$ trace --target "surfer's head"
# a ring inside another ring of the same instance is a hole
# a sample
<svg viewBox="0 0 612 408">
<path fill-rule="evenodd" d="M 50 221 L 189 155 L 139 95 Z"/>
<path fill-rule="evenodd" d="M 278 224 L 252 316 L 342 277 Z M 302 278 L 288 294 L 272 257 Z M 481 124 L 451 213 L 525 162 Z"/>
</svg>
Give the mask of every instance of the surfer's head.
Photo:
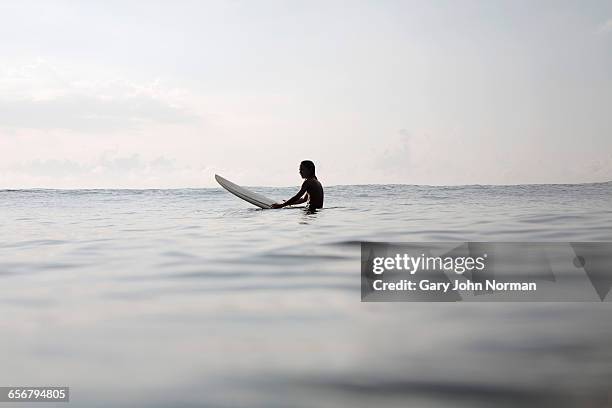
<svg viewBox="0 0 612 408">
<path fill-rule="evenodd" d="M 299 172 L 301 177 L 304 178 L 316 177 L 315 172 L 315 165 L 312 161 L 308 160 L 303 160 L 300 164 Z"/>
</svg>

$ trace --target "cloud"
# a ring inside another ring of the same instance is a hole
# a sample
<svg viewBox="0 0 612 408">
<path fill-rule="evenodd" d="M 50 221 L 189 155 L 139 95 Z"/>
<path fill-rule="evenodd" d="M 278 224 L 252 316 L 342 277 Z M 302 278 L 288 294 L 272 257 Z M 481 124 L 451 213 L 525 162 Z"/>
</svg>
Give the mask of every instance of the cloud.
<svg viewBox="0 0 612 408">
<path fill-rule="evenodd" d="M 142 174 L 150 174 L 161 173 L 178 169 L 176 161 L 162 156 L 151 159 L 145 159 L 138 154 L 119 155 L 113 152 L 105 152 L 96 159 L 85 163 L 67 159 L 60 160 L 56 159 L 38 160 L 29 161 L 2 167 L 2 170 L 22 173 L 34 176 L 59 177 L 78 177 L 95 175 L 118 176 L 124 176 L 136 172 Z"/>
<path fill-rule="evenodd" d="M 448 146 L 452 151 L 453 140 L 440 133 L 434 133 L 429 130 L 410 131 L 405 129 L 401 129 L 390 139 L 381 138 L 382 147 L 373 157 L 372 169 L 385 177 L 388 182 L 430 183 L 439 183 L 450 182 L 458 173 L 451 169 L 454 165 L 451 154 L 439 149 L 439 146 Z M 444 167 L 438 165 L 439 161 L 445 162 Z"/>
<path fill-rule="evenodd" d="M 136 153 L 123 153 L 109 150 L 91 160 L 55 159 L 40 159 L 25 161 L 8 165 L 0 165 L 0 188 L 137 188 L 168 188 L 210 186 L 214 183 L 213 176 L 215 169 L 200 163 L 185 163 L 172 157 L 160 156 L 146 156 Z"/>
<path fill-rule="evenodd" d="M 600 33 L 608 33 L 612 32 L 612 19 L 608 19 L 607 21 L 599 26 L 597 30 Z"/>
<path fill-rule="evenodd" d="M 169 106 L 160 101 L 144 97 L 117 97 L 106 99 L 89 95 L 69 95 L 49 100 L 0 100 L 0 122 L 3 127 L 14 128 L 55 129 L 63 129 L 88 132 L 97 132 L 136 128 L 147 122 L 180 123 L 192 121 L 197 118 L 180 109 Z"/>
<path fill-rule="evenodd" d="M 413 154 L 415 137 L 411 133 L 404 129 L 398 130 L 398 136 L 392 144 L 385 147 L 383 151 L 376 156 L 373 164 L 375 168 L 387 173 L 404 175 L 410 173 L 413 162 L 411 158 Z"/>
<path fill-rule="evenodd" d="M 123 79 L 97 80 L 81 79 L 75 74 L 54 67 L 42 60 L 31 64 L 0 72 L 0 126 L 6 129 L 63 129 L 89 133 L 104 132 L 138 128 L 147 123 L 186 123 L 198 121 L 198 116 L 180 104 L 180 96 L 176 90 L 162 88 L 157 80 L 147 84 L 137 84 Z"/>
<path fill-rule="evenodd" d="M 572 170 L 576 174 L 578 181 L 586 180 L 589 182 L 612 181 L 612 154 L 610 155 L 591 159 L 588 161 L 577 163 Z"/>
</svg>

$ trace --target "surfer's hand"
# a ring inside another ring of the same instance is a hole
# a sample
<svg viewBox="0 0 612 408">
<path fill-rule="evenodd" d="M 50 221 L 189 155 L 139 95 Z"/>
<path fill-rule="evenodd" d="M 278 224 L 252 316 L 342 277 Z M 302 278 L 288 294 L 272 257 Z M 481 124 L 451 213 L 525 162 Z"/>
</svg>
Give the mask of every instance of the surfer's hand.
<svg viewBox="0 0 612 408">
<path fill-rule="evenodd" d="M 270 206 L 274 209 L 277 209 L 282 208 L 283 204 L 277 203 L 275 203 Z"/>
</svg>

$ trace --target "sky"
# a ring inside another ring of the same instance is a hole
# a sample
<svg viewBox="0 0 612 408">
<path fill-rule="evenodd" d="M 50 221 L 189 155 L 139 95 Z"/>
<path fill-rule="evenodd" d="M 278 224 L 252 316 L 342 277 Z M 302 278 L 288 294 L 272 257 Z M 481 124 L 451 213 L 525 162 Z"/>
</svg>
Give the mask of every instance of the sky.
<svg viewBox="0 0 612 408">
<path fill-rule="evenodd" d="M 0 188 L 174 188 L 215 186 L 215 172 L 242 185 L 297 186 L 299 161 L 313 160 L 323 185 L 396 183 L 438 185 L 602 182 L 612 180 L 612 1 L 357 1 L 92 1 L 0 1 Z"/>
</svg>

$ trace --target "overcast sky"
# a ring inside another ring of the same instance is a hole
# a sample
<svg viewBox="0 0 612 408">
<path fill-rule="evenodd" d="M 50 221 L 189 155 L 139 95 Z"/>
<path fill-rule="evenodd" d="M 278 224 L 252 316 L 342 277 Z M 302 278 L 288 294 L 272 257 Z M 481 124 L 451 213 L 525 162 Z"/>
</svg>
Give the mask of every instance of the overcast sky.
<svg viewBox="0 0 612 408">
<path fill-rule="evenodd" d="M 215 172 L 244 185 L 299 185 L 298 164 L 303 159 L 314 160 L 323 184 L 403 183 L 410 184 L 473 184 L 568 183 L 612 180 L 612 1 L 602 1 L 356 1 L 142 1 L 74 1 L 0 1 L 0 188 L 124 188 L 213 187 Z"/>
</svg>

